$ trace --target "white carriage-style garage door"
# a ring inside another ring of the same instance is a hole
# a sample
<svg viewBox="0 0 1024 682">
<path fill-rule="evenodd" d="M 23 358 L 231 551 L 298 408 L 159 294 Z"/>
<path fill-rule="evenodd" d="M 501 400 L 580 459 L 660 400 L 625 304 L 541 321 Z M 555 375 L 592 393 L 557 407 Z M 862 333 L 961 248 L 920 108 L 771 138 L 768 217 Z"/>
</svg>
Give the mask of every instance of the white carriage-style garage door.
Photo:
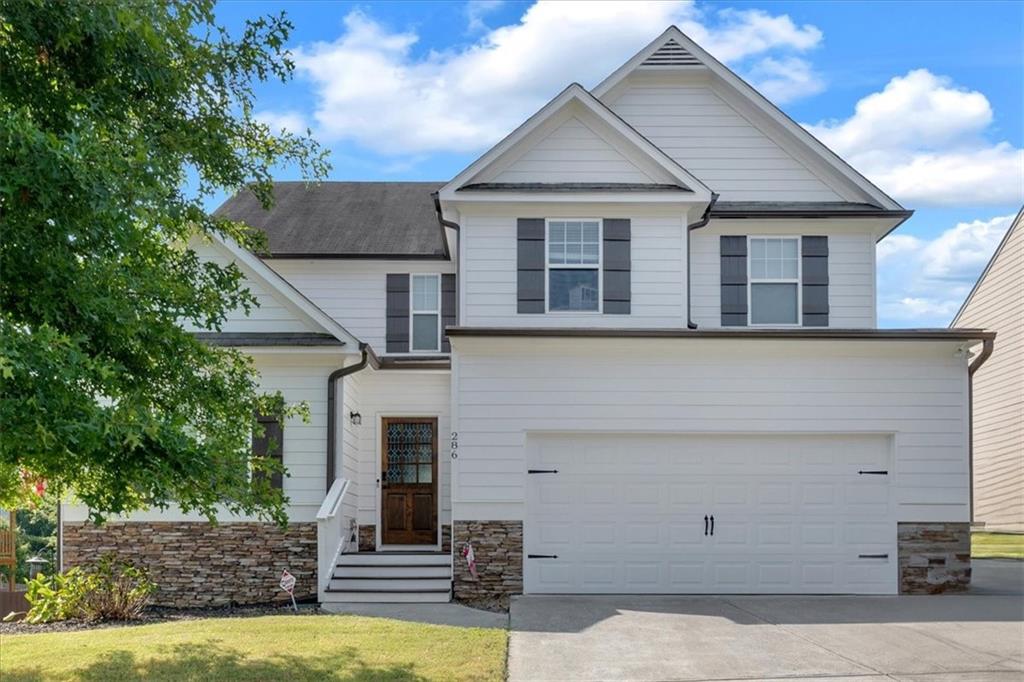
<svg viewBox="0 0 1024 682">
<path fill-rule="evenodd" d="M 723 593 L 892 594 L 897 592 L 896 524 L 893 511 L 891 438 L 882 434 L 781 435 L 531 434 L 527 440 L 529 474 L 524 532 L 526 593 Z"/>
</svg>

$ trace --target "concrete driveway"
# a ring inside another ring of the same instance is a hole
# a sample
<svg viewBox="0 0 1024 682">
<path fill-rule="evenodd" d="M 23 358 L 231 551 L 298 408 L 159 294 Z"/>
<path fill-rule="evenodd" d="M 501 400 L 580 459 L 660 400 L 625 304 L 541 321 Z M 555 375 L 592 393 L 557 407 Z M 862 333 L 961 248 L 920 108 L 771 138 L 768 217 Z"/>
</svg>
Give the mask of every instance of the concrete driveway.
<svg viewBox="0 0 1024 682">
<path fill-rule="evenodd" d="M 1024 562 L 980 562 L 975 562 L 975 594 L 926 597 L 638 596 L 579 597 L 567 596 L 529 596 L 513 599 L 510 623 L 509 679 L 513 682 L 532 680 L 767 680 L 806 679 L 853 680 L 889 679 L 936 682 L 941 681 L 1024 680 Z"/>
</svg>

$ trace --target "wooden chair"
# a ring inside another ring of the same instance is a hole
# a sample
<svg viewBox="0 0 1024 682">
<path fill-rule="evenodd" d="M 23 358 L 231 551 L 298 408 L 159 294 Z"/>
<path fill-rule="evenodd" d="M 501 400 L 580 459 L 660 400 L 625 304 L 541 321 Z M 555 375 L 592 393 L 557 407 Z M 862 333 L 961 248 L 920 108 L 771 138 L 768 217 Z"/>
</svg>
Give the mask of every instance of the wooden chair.
<svg viewBox="0 0 1024 682">
<path fill-rule="evenodd" d="M 10 511 L 5 513 L 7 514 L 9 521 L 6 527 L 0 526 L 0 567 L 6 567 L 8 578 L 8 591 L 13 592 L 15 588 L 17 560 L 16 555 L 16 516 L 14 511 Z"/>
</svg>

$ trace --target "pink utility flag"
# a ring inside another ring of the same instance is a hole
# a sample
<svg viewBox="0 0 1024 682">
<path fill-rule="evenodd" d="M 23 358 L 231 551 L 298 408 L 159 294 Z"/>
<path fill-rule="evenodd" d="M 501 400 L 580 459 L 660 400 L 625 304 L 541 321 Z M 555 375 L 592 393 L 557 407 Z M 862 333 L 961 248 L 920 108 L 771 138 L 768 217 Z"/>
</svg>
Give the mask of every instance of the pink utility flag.
<svg viewBox="0 0 1024 682">
<path fill-rule="evenodd" d="M 462 556 L 466 559 L 470 573 L 474 579 L 478 578 L 476 567 L 475 555 L 472 547 L 470 544 L 466 544 L 462 551 Z"/>
</svg>

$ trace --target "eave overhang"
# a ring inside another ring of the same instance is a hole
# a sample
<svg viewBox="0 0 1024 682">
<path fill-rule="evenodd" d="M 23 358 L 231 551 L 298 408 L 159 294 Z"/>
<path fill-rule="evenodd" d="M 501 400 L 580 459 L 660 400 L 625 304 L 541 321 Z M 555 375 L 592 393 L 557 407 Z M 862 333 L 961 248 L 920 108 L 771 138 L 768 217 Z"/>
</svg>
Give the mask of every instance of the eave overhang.
<svg viewBox="0 0 1024 682">
<path fill-rule="evenodd" d="M 608 329 L 569 327 L 557 328 L 478 327 L 448 327 L 446 332 L 449 337 L 472 337 L 585 338 L 633 339 L 644 338 L 671 339 L 730 339 L 753 340 L 761 339 L 826 340 L 953 341 L 993 340 L 996 332 L 980 329 L 936 328 L 918 329 L 841 329 L 837 328 L 759 329 L 703 329 L 695 330 L 672 328 Z"/>
</svg>

